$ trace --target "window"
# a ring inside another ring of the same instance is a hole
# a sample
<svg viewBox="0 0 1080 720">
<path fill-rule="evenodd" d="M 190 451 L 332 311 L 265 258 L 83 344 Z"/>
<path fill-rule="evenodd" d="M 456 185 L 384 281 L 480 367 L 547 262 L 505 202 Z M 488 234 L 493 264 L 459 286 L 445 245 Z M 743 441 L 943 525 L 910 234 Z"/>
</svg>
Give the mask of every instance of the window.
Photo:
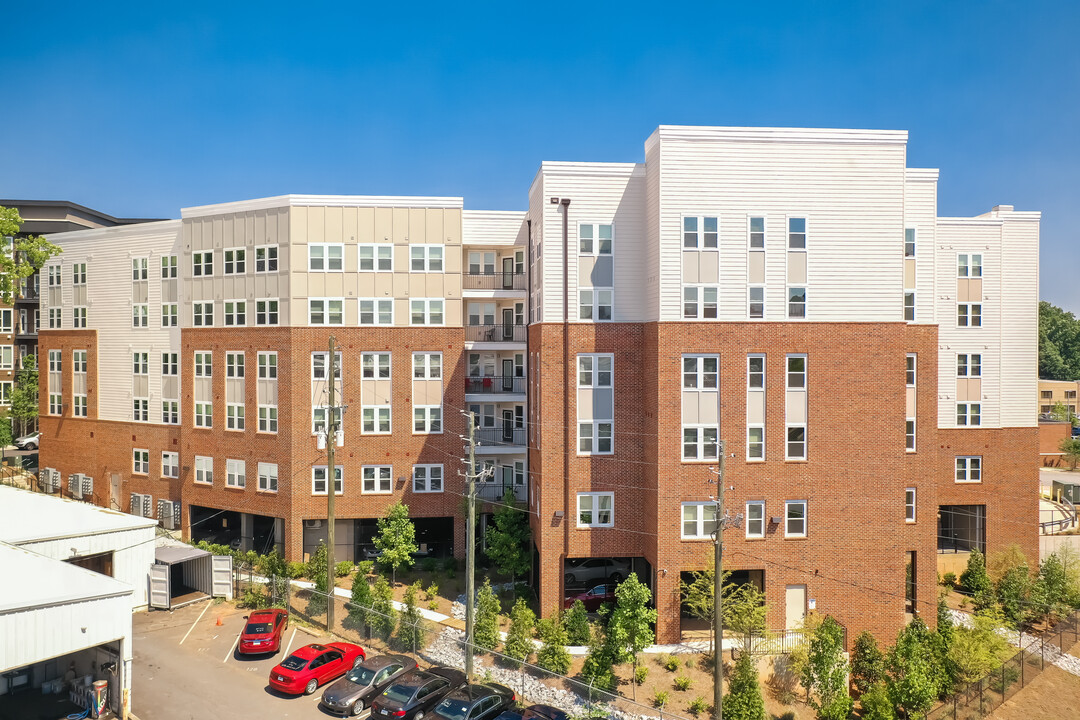
<svg viewBox="0 0 1080 720">
<path fill-rule="evenodd" d="M 224 260 L 224 275 L 244 274 L 246 270 L 246 250 L 243 248 L 232 248 L 223 250 Z"/>
<path fill-rule="evenodd" d="M 226 326 L 242 326 L 246 325 L 246 301 L 238 300 L 224 302 L 224 321 Z"/>
<path fill-rule="evenodd" d="M 912 322 L 915 320 L 915 292 L 904 292 L 904 317 L 905 321 Z"/>
<path fill-rule="evenodd" d="M 193 253 L 193 277 L 209 277 L 213 275 L 213 252 L 211 251 Z"/>
<path fill-rule="evenodd" d="M 906 354 L 906 387 L 915 387 L 916 381 L 916 368 L 917 354 Z"/>
<path fill-rule="evenodd" d="M 73 350 L 73 372 L 77 374 L 85 374 L 87 371 L 87 366 L 88 350 Z"/>
<path fill-rule="evenodd" d="M 585 255 L 611 255 L 613 242 L 613 224 L 580 224 L 579 229 L 579 253 Z"/>
<path fill-rule="evenodd" d="M 132 304 L 132 328 L 144 328 L 148 327 L 148 305 L 143 303 L 141 304 Z"/>
<path fill-rule="evenodd" d="M 277 272 L 278 268 L 278 245 L 264 245 L 255 247 L 255 273 L 264 273 Z"/>
<path fill-rule="evenodd" d="M 577 493 L 578 527 L 613 527 L 613 492 L 600 492 L 598 493 Z"/>
<path fill-rule="evenodd" d="M 359 303 L 360 307 L 360 325 L 393 325 L 393 299 L 361 299 Z"/>
<path fill-rule="evenodd" d="M 916 232 L 914 228 L 906 228 L 905 232 L 904 253 L 905 257 L 915 257 L 915 240 Z"/>
<path fill-rule="evenodd" d="M 161 304 L 161 323 L 162 327 L 178 327 L 178 304 Z"/>
<path fill-rule="evenodd" d="M 77 329 L 85 329 L 87 326 L 87 308 L 83 306 L 77 306 L 73 308 L 73 327 Z"/>
<path fill-rule="evenodd" d="M 393 267 L 393 246 L 386 244 L 379 244 L 375 245 L 358 245 L 359 263 L 359 271 L 392 271 Z"/>
<path fill-rule="evenodd" d="M 62 415 L 62 395 L 59 393 L 49 393 L 49 415 Z"/>
<path fill-rule="evenodd" d="M 313 434 L 326 433 L 326 421 L 327 415 L 325 407 L 317 407 L 313 409 Z M 334 413 L 335 426 L 336 430 L 341 430 L 343 426 L 342 423 L 342 409 L 338 408 Z"/>
<path fill-rule="evenodd" d="M 391 353 L 362 353 L 362 377 L 365 379 L 389 379 L 391 366 Z"/>
<path fill-rule="evenodd" d="M 178 257 L 174 255 L 172 256 L 161 256 L 161 279 L 174 279 L 178 277 Z M 83 275 L 85 278 L 85 265 L 83 265 Z"/>
<path fill-rule="evenodd" d="M 144 281 L 148 279 L 148 258 L 143 257 L 132 259 L 132 277 L 133 281 Z M 59 285 L 59 267 L 50 267 L 50 286 L 53 285 L 52 278 L 52 270 L 56 269 L 57 280 L 56 284 Z"/>
<path fill-rule="evenodd" d="M 86 285 L 86 278 L 87 274 L 86 267 L 86 263 L 76 263 L 72 265 L 72 279 L 73 285 L 79 286 Z"/>
<path fill-rule="evenodd" d="M 175 452 L 162 452 L 161 458 L 162 466 L 161 475 L 164 477 L 175 478 L 179 478 L 179 455 Z"/>
<path fill-rule="evenodd" d="M 715 390 L 718 386 L 718 356 L 687 356 L 683 355 L 683 389 L 696 389 Z"/>
<path fill-rule="evenodd" d="M 278 486 L 278 464 L 270 463 L 258 462 L 258 491 L 263 492 L 277 492 Z"/>
<path fill-rule="evenodd" d="M 764 249 L 765 245 L 765 217 L 749 217 L 749 247 L 752 249 Z"/>
<path fill-rule="evenodd" d="M 578 421 L 578 454 L 609 454 L 613 452 L 612 434 L 613 436 L 612 422 L 611 418 L 585 418 Z M 612 368 L 613 356 L 608 354 L 602 355 L 578 355 L 578 388 L 612 388 Z"/>
<path fill-rule="evenodd" d="M 391 432 L 391 423 L 390 414 L 391 408 L 386 406 L 366 406 L 362 408 L 362 432 L 366 434 L 386 434 Z"/>
<path fill-rule="evenodd" d="M 208 428 L 212 427 L 212 404 L 208 402 L 195 402 L 195 427 L 199 427 Z"/>
<path fill-rule="evenodd" d="M 76 417 L 88 417 L 87 396 L 84 394 L 73 394 L 73 415 Z M 4 394 L 0 391 L 0 404 L 9 404 L 9 394 Z"/>
<path fill-rule="evenodd" d="M 759 319 L 764 318 L 764 298 L 765 288 L 761 286 L 750 286 L 748 289 L 748 314 L 751 319 Z"/>
<path fill-rule="evenodd" d="M 957 304 L 957 327 L 981 327 L 981 304 Z"/>
<path fill-rule="evenodd" d="M 955 459 L 955 481 L 958 483 L 977 483 L 981 482 L 981 456 L 957 456 Z"/>
<path fill-rule="evenodd" d="M 58 373 L 62 372 L 62 352 L 59 350 L 49 350 L 48 354 L 49 362 L 49 373 Z"/>
<path fill-rule="evenodd" d="M 386 494 L 392 492 L 392 470 L 391 466 L 362 466 L 362 493 Z"/>
<path fill-rule="evenodd" d="M 410 247 L 410 270 L 414 272 L 443 272 L 443 246 L 439 245 L 414 245 Z"/>
<path fill-rule="evenodd" d="M 276 433 L 278 430 L 278 407 L 271 405 L 260 405 L 258 408 L 259 423 L 258 432 Z"/>
<path fill-rule="evenodd" d="M 788 287 L 788 318 L 802 318 L 806 317 L 806 287 Z"/>
<path fill-rule="evenodd" d="M 0 346 L 0 370 L 10 370 L 13 368 L 14 360 L 14 348 L 10 345 Z"/>
<path fill-rule="evenodd" d="M 133 373 L 136 375 L 148 375 L 148 353 L 144 352 L 133 353 Z"/>
<path fill-rule="evenodd" d="M 163 376 L 178 376 L 178 353 L 162 353 L 161 360 L 161 372 Z"/>
<path fill-rule="evenodd" d="M 684 300 L 684 319 L 717 319 L 717 306 L 718 288 L 714 286 L 685 286 L 683 290 Z"/>
<path fill-rule="evenodd" d="M 612 371 L 613 355 L 578 355 L 578 387 L 608 388 L 612 387 Z"/>
<path fill-rule="evenodd" d="M 0 309 L 0 333 L 10 334 L 13 330 L 13 309 Z"/>
<path fill-rule="evenodd" d="M 683 460 L 715 460 L 718 456 L 718 430 L 717 426 L 697 427 L 691 427 L 683 426 Z"/>
<path fill-rule="evenodd" d="M 765 502 L 761 501 L 752 501 L 746 503 L 746 538 L 763 538 L 765 535 Z"/>
<path fill-rule="evenodd" d="M 805 460 L 807 456 L 806 426 L 804 422 L 787 423 L 786 429 L 785 460 Z M 789 394 L 793 392 L 806 392 L 807 380 L 807 359 L 805 355 L 787 355 L 786 360 L 786 388 Z M 803 400 L 803 418 L 805 418 L 805 394 Z"/>
<path fill-rule="evenodd" d="M 413 353 L 413 375 L 414 379 L 441 379 L 442 353 Z"/>
<path fill-rule="evenodd" d="M 193 325 L 198 327 L 200 326 L 209 327 L 213 326 L 213 311 L 214 309 L 213 302 L 207 302 L 203 303 L 193 303 Z"/>
<path fill-rule="evenodd" d="M 245 378 L 245 357 L 244 353 L 227 352 L 226 355 L 226 378 Z"/>
<path fill-rule="evenodd" d="M 443 467 L 440 463 L 433 465 L 413 465 L 413 491 L 417 493 L 443 492 Z"/>
<path fill-rule="evenodd" d="M 312 243 L 308 245 L 309 271 L 343 271 L 343 244 Z"/>
<path fill-rule="evenodd" d="M 787 358 L 787 390 L 805 390 L 806 386 L 806 356 L 802 355 L 789 355 Z"/>
<path fill-rule="evenodd" d="M 1052 391 L 1041 391 L 1040 394 L 1041 399 L 1049 400 L 1052 399 Z"/>
<path fill-rule="evenodd" d="M 702 539 L 711 537 L 716 530 L 716 504 L 712 502 L 683 502 L 682 507 L 682 539 Z"/>
<path fill-rule="evenodd" d="M 232 459 L 227 459 L 227 468 L 226 487 L 243 488 L 246 486 L 246 463 L 244 460 Z"/>
<path fill-rule="evenodd" d="M 343 325 L 343 299 L 309 299 L 309 324 L 314 326 L 321 325 Z"/>
<path fill-rule="evenodd" d="M 905 488 L 905 522 L 910 523 L 914 523 L 916 520 L 916 488 Z"/>
<path fill-rule="evenodd" d="M 581 288 L 579 292 L 579 320 L 612 321 L 613 289 L 609 288 Z"/>
<path fill-rule="evenodd" d="M 612 421 L 579 421 L 578 444 L 579 454 L 609 454 L 613 453 L 612 438 Z"/>
<path fill-rule="evenodd" d="M 312 468 L 312 495 L 327 495 L 327 484 L 328 470 L 327 466 L 317 466 Z M 335 465 L 334 472 L 335 485 L 334 489 L 335 495 L 343 495 L 343 467 L 339 465 Z"/>
<path fill-rule="evenodd" d="M 958 254 L 958 278 L 982 278 L 982 254 Z"/>
<path fill-rule="evenodd" d="M 162 424 L 179 424 L 179 400 L 162 400 Z"/>
<path fill-rule="evenodd" d="M 243 431 L 245 428 L 245 405 L 236 403 L 226 403 L 226 410 L 227 414 L 226 421 L 226 430 Z"/>
<path fill-rule="evenodd" d="M 442 325 L 444 322 L 444 300 L 440 299 L 414 299 L 410 301 L 410 321 L 412 325 Z"/>
<path fill-rule="evenodd" d="M 964 426 L 979 426 L 981 423 L 981 403 L 957 403 L 957 425 Z"/>
<path fill-rule="evenodd" d="M 57 307 L 58 308 L 49 308 L 48 312 L 49 322 L 49 329 L 60 329 L 62 326 L 62 309 Z"/>
<path fill-rule="evenodd" d="M 209 485 L 213 483 L 213 457 L 195 456 L 195 482 L 199 484 L 207 484 Z"/>
<path fill-rule="evenodd" d="M 441 406 L 414 406 L 414 434 L 430 434 L 442 432 L 442 410 Z"/>
<path fill-rule="evenodd" d="M 788 219 L 788 250 L 805 250 L 807 237 L 806 218 L 792 217 Z"/>
<path fill-rule="evenodd" d="M 327 370 L 328 352 L 312 353 L 312 381 L 327 380 Z M 341 379 L 341 375 L 342 357 L 340 352 L 335 352 L 334 377 L 337 381 Z"/>
<path fill-rule="evenodd" d="M 277 325 L 279 321 L 279 300 L 275 299 L 269 300 L 256 300 L 256 325 Z"/>
<path fill-rule="evenodd" d="M 260 352 L 258 355 L 258 375 L 259 379 L 277 379 L 277 352 Z"/>
<path fill-rule="evenodd" d="M 59 265 L 51 265 L 48 269 L 48 287 L 59 287 L 62 282 L 61 274 L 62 270 Z"/>
<path fill-rule="evenodd" d="M 689 249 L 703 248 L 708 249 L 716 249 L 718 245 L 718 218 L 714 216 L 694 217 L 683 217 L 683 247 Z"/>
<path fill-rule="evenodd" d="M 981 354 L 957 354 L 957 378 L 969 377 L 972 378 L 981 377 Z"/>
<path fill-rule="evenodd" d="M 145 475 L 149 474 L 149 451 L 145 449 L 133 449 L 133 473 Z"/>
<path fill-rule="evenodd" d="M 915 420 L 910 418 L 905 420 L 905 441 L 906 443 L 905 448 L 907 452 L 914 452 L 916 449 L 916 425 Z"/>
<path fill-rule="evenodd" d="M 760 424 L 748 425 L 747 432 L 747 461 L 757 461 L 764 460 L 764 426 Z"/>
<path fill-rule="evenodd" d="M 194 357 L 195 377 L 212 377 L 212 354 L 209 352 L 195 352 Z"/>
<path fill-rule="evenodd" d="M 805 426 L 799 425 L 790 425 L 787 427 L 786 460 L 806 460 L 806 430 Z"/>
<path fill-rule="evenodd" d="M 785 501 L 785 537 L 805 537 L 807 533 L 807 505 L 806 501 Z"/>
<path fill-rule="evenodd" d="M 149 398 L 133 398 L 133 421 L 140 422 L 149 422 Z"/>
</svg>

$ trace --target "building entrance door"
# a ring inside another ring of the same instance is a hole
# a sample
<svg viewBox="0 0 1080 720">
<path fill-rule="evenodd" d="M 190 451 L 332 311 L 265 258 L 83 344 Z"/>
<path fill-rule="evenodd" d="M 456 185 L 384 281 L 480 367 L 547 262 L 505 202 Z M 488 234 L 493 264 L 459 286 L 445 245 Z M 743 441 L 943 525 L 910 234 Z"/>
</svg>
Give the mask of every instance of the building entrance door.
<svg viewBox="0 0 1080 720">
<path fill-rule="evenodd" d="M 788 585 L 786 588 L 786 629 L 793 629 L 801 625 L 805 617 L 806 603 L 806 585 Z"/>
</svg>

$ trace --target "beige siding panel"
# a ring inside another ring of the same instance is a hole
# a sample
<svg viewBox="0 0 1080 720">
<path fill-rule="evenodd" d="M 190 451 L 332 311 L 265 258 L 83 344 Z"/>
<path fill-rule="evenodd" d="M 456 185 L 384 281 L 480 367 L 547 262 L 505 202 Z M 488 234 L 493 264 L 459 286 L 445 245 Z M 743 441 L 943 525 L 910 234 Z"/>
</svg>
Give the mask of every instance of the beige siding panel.
<svg viewBox="0 0 1080 720">
<path fill-rule="evenodd" d="M 354 327 L 359 325 L 359 313 L 358 300 L 355 298 L 344 298 L 343 307 L 343 324 L 347 327 Z"/>
<path fill-rule="evenodd" d="M 180 387 L 179 378 L 175 377 L 163 377 L 161 383 L 161 392 L 162 398 L 177 399 L 180 397 Z"/>
<path fill-rule="evenodd" d="M 443 217 L 443 233 L 445 236 L 445 243 L 451 245 L 460 245 L 462 241 L 462 210 L 455 208 L 442 209 Z"/>
<path fill-rule="evenodd" d="M 391 208 L 374 208 L 374 234 L 372 242 L 392 242 L 393 234 L 393 214 Z"/>
<path fill-rule="evenodd" d="M 462 271 L 462 251 L 461 246 L 450 246 L 448 245 L 444 247 L 444 268 L 446 273 L 460 275 Z"/>
<path fill-rule="evenodd" d="M 445 310 L 444 325 L 450 327 L 460 327 L 463 325 L 462 314 L 462 301 L 447 299 L 445 303 Z"/>
<path fill-rule="evenodd" d="M 193 384 L 194 400 L 198 402 L 204 402 L 209 401 L 212 397 L 212 378 L 195 378 Z"/>
<path fill-rule="evenodd" d="M 718 393 L 704 392 L 698 393 L 699 401 L 698 422 L 705 424 L 719 424 L 719 414 Z"/>
<path fill-rule="evenodd" d="M 460 296 L 460 292 L 453 286 L 454 277 L 437 273 L 419 274 L 420 282 L 420 288 L 417 294 L 427 297 L 447 297 Z M 458 284 L 460 284 L 460 279 L 458 278 Z"/>
<path fill-rule="evenodd" d="M 706 251 L 697 252 L 699 264 L 699 278 L 698 282 L 706 284 L 717 284 L 719 281 L 719 260 L 720 256 L 718 252 Z"/>
<path fill-rule="evenodd" d="M 307 243 L 316 243 L 331 242 L 334 241 L 326 236 L 325 208 L 321 207 L 309 207 L 307 218 Z"/>
<path fill-rule="evenodd" d="M 747 420 L 748 424 L 764 424 L 765 420 L 765 394 L 762 392 L 747 392 Z"/>
<path fill-rule="evenodd" d="M 786 423 L 791 424 L 796 424 L 805 423 L 807 415 L 806 400 L 806 393 L 799 391 L 786 391 Z"/>
<path fill-rule="evenodd" d="M 356 297 L 376 297 L 376 276 L 372 273 L 357 273 L 355 277 Z"/>
<path fill-rule="evenodd" d="M 392 236 L 394 244 L 407 244 L 409 241 L 409 208 L 392 208 Z"/>
<path fill-rule="evenodd" d="M 766 282 L 765 263 L 765 253 L 760 251 L 753 251 L 749 253 L 748 264 L 748 278 L 750 283 L 755 284 L 762 284 Z"/>
<path fill-rule="evenodd" d="M 134 397 L 149 397 L 149 380 L 148 376 L 133 376 L 132 389 Z"/>
<path fill-rule="evenodd" d="M 690 284 L 700 282 L 699 277 L 699 253 L 694 251 L 684 251 L 682 262 L 682 278 L 684 283 Z"/>
<path fill-rule="evenodd" d="M 408 295 L 411 297 L 428 297 L 427 290 L 427 278 L 425 274 L 421 273 L 415 273 L 406 276 L 408 283 Z"/>
<path fill-rule="evenodd" d="M 904 262 L 904 290 L 916 290 L 916 285 L 915 281 L 916 273 L 916 262 L 914 258 L 906 258 Z"/>
<path fill-rule="evenodd" d="M 344 297 L 344 273 L 326 273 L 323 280 L 324 284 L 324 291 L 327 297 Z"/>
<path fill-rule="evenodd" d="M 341 207 L 327 207 L 323 208 L 325 221 L 325 238 L 327 242 L 343 242 L 344 238 L 343 233 L 343 219 Z"/>
<path fill-rule="evenodd" d="M 906 390 L 906 417 L 910 418 L 915 417 L 916 409 L 916 388 L 908 387 Z"/>
<path fill-rule="evenodd" d="M 366 207 L 356 208 L 357 223 L 356 230 L 356 241 L 358 244 L 375 242 L 376 232 L 376 208 Z"/>
<path fill-rule="evenodd" d="M 413 405 L 442 405 L 443 386 L 441 382 L 436 380 L 413 381 Z"/>
<path fill-rule="evenodd" d="M 425 214 L 424 224 L 425 230 L 425 241 L 429 243 L 444 243 L 443 228 L 444 223 L 443 210 L 439 209 L 429 208 L 423 211 Z"/>
<path fill-rule="evenodd" d="M 427 210 L 423 208 L 410 208 L 408 211 L 408 238 L 410 243 L 419 244 L 428 242 L 427 235 L 426 222 Z"/>
<path fill-rule="evenodd" d="M 578 278 L 590 278 L 596 263 L 595 262 L 595 258 L 591 256 L 578 256 Z M 583 281 L 584 285 L 591 285 L 591 281 Z M 497 269 L 501 269 L 501 267 L 497 265 Z"/>
<path fill-rule="evenodd" d="M 801 252 L 788 252 L 788 285 L 805 285 L 807 282 L 807 253 Z"/>
<path fill-rule="evenodd" d="M 410 275 L 407 273 L 394 272 L 392 278 L 393 296 L 397 298 L 409 297 Z"/>
<path fill-rule="evenodd" d="M 577 394 L 577 419 L 591 419 L 593 411 L 593 393 L 592 389 L 578 389 Z"/>
<path fill-rule="evenodd" d="M 245 389 L 243 380 L 231 379 L 226 381 L 226 403 L 244 403 L 245 399 Z"/>
<path fill-rule="evenodd" d="M 700 415 L 699 398 L 700 393 L 693 391 L 682 391 L 682 424 L 696 424 L 703 421 L 699 419 Z"/>
<path fill-rule="evenodd" d="M 409 302 L 407 298 L 395 297 L 394 304 L 394 324 L 398 326 L 407 326 L 411 324 L 411 316 Z M 376 297 L 382 297 L 380 295 Z"/>
<path fill-rule="evenodd" d="M 379 298 L 395 296 L 394 279 L 394 275 L 387 273 L 366 273 L 361 275 L 365 278 L 372 278 L 375 290 L 374 297 Z"/>
</svg>

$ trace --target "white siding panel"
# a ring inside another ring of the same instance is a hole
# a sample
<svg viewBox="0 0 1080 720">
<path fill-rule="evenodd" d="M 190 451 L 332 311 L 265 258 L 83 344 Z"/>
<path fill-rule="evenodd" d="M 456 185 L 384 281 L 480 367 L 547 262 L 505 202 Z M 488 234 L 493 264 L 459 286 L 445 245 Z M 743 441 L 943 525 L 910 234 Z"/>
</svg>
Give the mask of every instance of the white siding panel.
<svg viewBox="0 0 1080 720">
<path fill-rule="evenodd" d="M 67 654 L 116 640 L 124 640 L 125 660 L 130 660 L 132 621 L 129 598 L 120 596 L 11 612 L 0 614 L 0 672 L 29 665 L 39 661 Z"/>
<path fill-rule="evenodd" d="M 1001 325 L 1000 342 L 1001 375 L 1000 422 L 1003 427 L 1033 427 L 1037 425 L 1038 371 L 1038 268 L 1040 220 L 1037 213 L 999 213 L 1005 220 L 1001 242 L 1001 264 L 1002 274 L 1000 304 Z"/>
<path fill-rule="evenodd" d="M 937 170 L 908 170 L 905 188 L 905 228 L 916 228 L 916 323 L 934 323 L 936 316 L 935 268 L 936 264 L 936 216 Z M 899 254 L 902 259 L 902 245 Z"/>
<path fill-rule="evenodd" d="M 524 226 L 527 213 L 514 211 L 476 211 L 464 210 L 462 214 L 462 242 L 467 245 L 524 245 L 527 241 Z"/>
</svg>

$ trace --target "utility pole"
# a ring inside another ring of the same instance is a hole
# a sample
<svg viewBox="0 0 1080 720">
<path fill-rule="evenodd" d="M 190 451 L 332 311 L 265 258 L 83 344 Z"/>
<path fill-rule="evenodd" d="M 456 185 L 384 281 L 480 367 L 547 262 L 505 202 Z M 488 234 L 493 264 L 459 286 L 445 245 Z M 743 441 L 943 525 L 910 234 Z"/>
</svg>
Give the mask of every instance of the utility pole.
<svg viewBox="0 0 1080 720">
<path fill-rule="evenodd" d="M 723 573 L 723 548 L 722 535 L 727 519 L 724 512 L 725 487 L 726 443 L 722 439 L 719 443 L 719 468 L 712 471 L 717 475 L 718 492 L 716 498 L 714 544 L 715 554 L 714 581 L 714 716 L 717 720 L 722 720 L 723 676 L 722 651 L 723 623 L 722 595 Z"/>
<path fill-rule="evenodd" d="M 337 420 L 337 408 L 335 403 L 336 375 L 337 369 L 335 347 L 335 339 L 332 335 L 329 339 L 328 371 L 329 391 L 326 422 L 327 444 L 327 459 L 328 463 L 327 480 L 328 541 L 327 548 L 327 587 L 329 595 L 327 609 L 327 633 L 333 633 L 335 611 L 334 604 L 336 579 L 335 564 L 335 494 L 336 490 L 335 455 Z"/>
<path fill-rule="evenodd" d="M 475 573 L 475 490 L 476 470 L 475 449 L 476 445 L 475 430 L 475 415 L 471 411 L 466 414 L 468 425 L 468 443 L 467 498 L 466 555 L 466 620 L 465 672 L 467 680 L 471 681 L 473 674 L 474 637 Z"/>
</svg>

